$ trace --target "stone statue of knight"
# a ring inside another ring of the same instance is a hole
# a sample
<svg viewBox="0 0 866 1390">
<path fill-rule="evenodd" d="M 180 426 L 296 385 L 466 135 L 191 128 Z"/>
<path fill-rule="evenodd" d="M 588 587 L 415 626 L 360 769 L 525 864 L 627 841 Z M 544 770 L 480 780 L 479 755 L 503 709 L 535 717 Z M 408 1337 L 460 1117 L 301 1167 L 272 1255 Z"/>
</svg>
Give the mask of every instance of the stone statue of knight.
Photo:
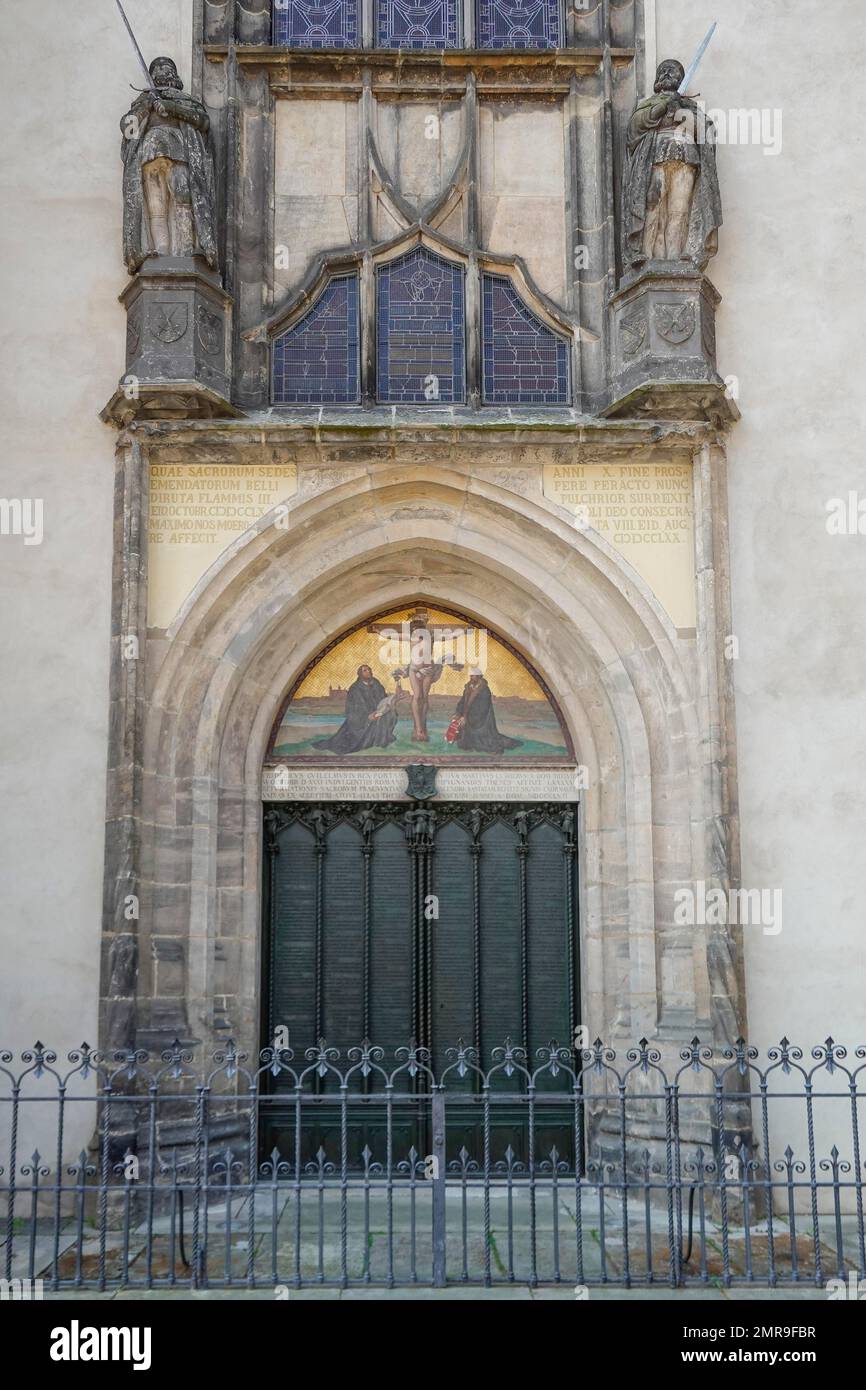
<svg viewBox="0 0 866 1390">
<path fill-rule="evenodd" d="M 637 270 L 648 261 L 691 262 L 703 271 L 718 248 L 718 229 L 723 219 L 717 174 L 714 128 L 692 99 L 677 92 L 686 72 L 677 60 L 667 59 L 658 66 L 653 94 L 637 104 L 627 129 L 627 161 L 623 184 L 623 261 L 626 269 Z"/>
<path fill-rule="evenodd" d="M 149 69 L 156 91 L 143 90 L 121 123 L 124 172 L 124 258 L 130 274 L 134 274 L 148 257 L 202 257 L 213 270 L 218 270 L 216 231 L 214 166 L 209 139 L 210 122 L 206 108 L 185 92 L 172 58 L 158 57 L 151 64 Z"/>
</svg>

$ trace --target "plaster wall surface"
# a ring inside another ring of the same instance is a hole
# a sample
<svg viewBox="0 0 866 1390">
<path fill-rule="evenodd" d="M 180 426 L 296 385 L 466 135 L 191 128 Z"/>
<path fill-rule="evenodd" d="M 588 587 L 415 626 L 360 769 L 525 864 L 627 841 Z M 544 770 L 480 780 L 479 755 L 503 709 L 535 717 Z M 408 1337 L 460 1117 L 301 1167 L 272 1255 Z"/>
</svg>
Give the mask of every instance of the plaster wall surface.
<svg viewBox="0 0 866 1390">
<path fill-rule="evenodd" d="M 826 502 L 858 486 L 863 404 L 839 345 L 857 343 L 863 311 L 858 231 L 866 187 L 845 94 L 856 90 L 866 19 L 856 0 L 839 0 L 825 16 L 805 1 L 729 0 L 698 84 L 711 107 L 780 110 L 782 150 L 768 155 L 760 144 L 720 145 L 719 163 L 726 218 L 719 257 L 709 270 L 725 299 L 718 317 L 720 366 L 738 378 L 743 418 L 730 439 L 731 546 L 744 885 L 783 889 L 783 931 L 770 937 L 756 927 L 745 930 L 751 1039 L 763 1047 L 785 1033 L 806 1045 L 832 1032 L 851 1045 L 863 1039 L 859 813 L 866 752 L 862 715 L 865 537 L 827 535 Z M 3 815 L 3 971 L 0 1039 L 23 1047 L 51 1023 L 49 1043 L 65 1051 L 95 1029 L 103 841 L 114 439 L 95 414 L 115 385 L 123 358 L 123 315 L 114 298 L 127 279 L 120 257 L 119 119 L 140 79 L 115 10 L 46 0 L 38 6 L 4 6 L 0 19 L 4 60 L 3 264 L 3 496 L 44 499 L 45 539 L 40 547 L 0 537 L 4 695 L 0 716 Z M 145 53 L 173 53 L 188 85 L 194 0 L 136 0 L 130 11 Z M 708 0 L 658 0 L 655 37 L 658 53 L 688 57 L 715 13 Z M 310 196 L 285 168 L 284 198 Z M 513 197 L 554 198 L 553 186 Z M 553 268 L 543 287 L 557 293 Z"/>
<path fill-rule="evenodd" d="M 115 6 L 40 0 L 39 4 L 3 4 L 1 11 L 3 157 L 0 161 L 0 261 L 4 310 L 0 330 L 2 413 L 2 497 L 43 500 L 43 544 L 25 546 L 22 537 L 0 536 L 0 642 L 3 694 L 0 704 L 0 897 L 3 903 L 0 980 L 0 1043 L 20 1049 L 40 1038 L 61 1056 L 85 1039 L 95 1046 L 103 860 L 115 434 L 97 418 L 123 365 L 125 318 L 115 298 L 128 280 L 121 256 L 120 119 L 143 80 Z M 189 86 L 193 0 L 134 0 L 128 9 L 145 54 L 172 54 Z"/>
<path fill-rule="evenodd" d="M 866 12 L 856 0 L 842 0 L 819 10 L 805 0 L 727 0 L 657 0 L 657 56 L 689 58 L 714 17 L 720 24 L 695 85 L 712 109 L 762 108 L 768 134 L 781 131 L 781 152 L 767 155 L 759 144 L 718 145 L 718 161 L 725 215 L 718 256 L 708 271 L 724 298 L 717 317 L 719 371 L 739 378 L 741 418 L 728 445 L 733 628 L 740 645 L 735 671 L 743 884 L 783 890 L 783 930 L 774 936 L 752 926 L 744 929 L 750 1042 L 762 1048 L 786 1035 L 806 1048 L 832 1035 L 850 1048 L 866 1039 L 862 821 L 866 764 L 864 583 L 866 579 L 866 536 L 829 536 L 826 503 L 863 487 L 864 396 L 854 367 L 864 316 L 861 231 L 866 185 L 861 136 L 851 116 L 851 94 L 861 88 Z"/>
</svg>

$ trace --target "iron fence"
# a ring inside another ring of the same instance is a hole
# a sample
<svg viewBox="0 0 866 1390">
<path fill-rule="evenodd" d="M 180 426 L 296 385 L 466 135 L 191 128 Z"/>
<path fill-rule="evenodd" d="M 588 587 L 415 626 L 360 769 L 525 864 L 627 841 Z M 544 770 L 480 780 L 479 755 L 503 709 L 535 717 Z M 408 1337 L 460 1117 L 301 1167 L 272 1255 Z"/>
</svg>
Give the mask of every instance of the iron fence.
<svg viewBox="0 0 866 1390">
<path fill-rule="evenodd" d="M 435 1064 L 426 1050 L 410 1044 L 390 1052 L 366 1042 L 341 1054 L 324 1042 L 304 1050 L 265 1048 L 254 1065 L 230 1043 L 196 1070 L 192 1051 L 178 1043 L 155 1059 L 142 1050 L 105 1059 L 84 1045 L 62 1067 L 41 1042 L 19 1056 L 0 1053 L 0 1183 L 4 1279 L 43 1280 L 46 1288 L 276 1287 L 285 1292 L 309 1285 L 573 1284 L 579 1290 L 598 1284 L 825 1284 L 829 1278 L 866 1277 L 860 1135 L 864 1047 L 849 1066 L 846 1049 L 829 1039 L 805 1056 L 785 1039 L 760 1059 L 744 1040 L 716 1055 L 696 1038 L 680 1050 L 642 1041 L 621 1056 L 600 1041 L 577 1051 L 550 1044 L 532 1056 L 507 1040 L 486 1061 L 460 1042 Z"/>
</svg>

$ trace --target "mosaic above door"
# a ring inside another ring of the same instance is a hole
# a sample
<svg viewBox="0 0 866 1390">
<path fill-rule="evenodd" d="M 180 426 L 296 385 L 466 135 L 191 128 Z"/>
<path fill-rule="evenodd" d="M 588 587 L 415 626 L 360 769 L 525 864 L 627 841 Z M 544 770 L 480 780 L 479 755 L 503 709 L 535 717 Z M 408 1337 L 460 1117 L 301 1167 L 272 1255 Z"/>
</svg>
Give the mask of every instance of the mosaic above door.
<svg viewBox="0 0 866 1390">
<path fill-rule="evenodd" d="M 384 765 L 426 762 L 469 765 L 563 763 L 574 755 L 551 693 L 504 639 L 460 614 L 435 607 L 415 606 L 382 614 L 335 641 L 308 667 L 287 699 L 273 732 L 268 760 L 320 765 L 349 764 Z"/>
</svg>

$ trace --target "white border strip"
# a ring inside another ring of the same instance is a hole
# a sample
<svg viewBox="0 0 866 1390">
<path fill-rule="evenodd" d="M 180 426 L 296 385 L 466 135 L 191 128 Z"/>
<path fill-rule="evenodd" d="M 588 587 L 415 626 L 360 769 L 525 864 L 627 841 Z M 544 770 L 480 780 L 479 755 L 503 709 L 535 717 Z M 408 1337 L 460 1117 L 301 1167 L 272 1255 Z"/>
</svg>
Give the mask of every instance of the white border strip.
<svg viewBox="0 0 866 1390">
<path fill-rule="evenodd" d="M 406 793 L 407 778 L 405 767 L 385 768 L 307 768 L 282 765 L 264 768 L 262 779 L 262 799 L 266 801 L 318 801 L 339 800 L 372 802 L 379 801 L 412 800 Z M 436 801 L 578 801 L 576 767 L 505 769 L 460 768 L 438 767 Z"/>
</svg>

